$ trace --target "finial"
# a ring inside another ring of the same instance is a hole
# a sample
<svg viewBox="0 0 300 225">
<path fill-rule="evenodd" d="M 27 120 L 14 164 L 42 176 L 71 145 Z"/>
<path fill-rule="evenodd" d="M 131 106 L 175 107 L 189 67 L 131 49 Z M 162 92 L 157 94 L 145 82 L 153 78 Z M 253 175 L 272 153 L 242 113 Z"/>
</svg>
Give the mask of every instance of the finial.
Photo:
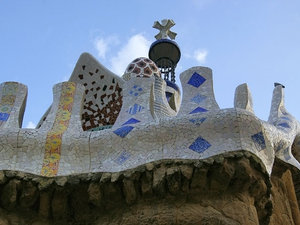
<svg viewBox="0 0 300 225">
<path fill-rule="evenodd" d="M 171 40 L 174 40 L 177 34 L 177 33 L 170 31 L 170 28 L 174 26 L 175 24 L 175 22 L 171 19 L 164 19 L 160 21 L 162 22 L 160 23 L 159 21 L 155 21 L 153 27 L 154 28 L 158 29 L 160 32 L 154 37 L 158 40 L 163 39 L 167 39 L 169 36 Z"/>
<path fill-rule="evenodd" d="M 274 87 L 278 86 L 282 86 L 282 88 L 285 88 L 285 86 L 279 83 L 275 82 L 274 85 Z"/>
</svg>

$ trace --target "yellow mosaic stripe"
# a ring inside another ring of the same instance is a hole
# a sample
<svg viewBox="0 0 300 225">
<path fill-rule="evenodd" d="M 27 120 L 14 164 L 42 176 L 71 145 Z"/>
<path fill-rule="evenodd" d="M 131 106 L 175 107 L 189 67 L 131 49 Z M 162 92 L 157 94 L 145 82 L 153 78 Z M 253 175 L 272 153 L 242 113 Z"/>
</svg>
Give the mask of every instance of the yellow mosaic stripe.
<svg viewBox="0 0 300 225">
<path fill-rule="evenodd" d="M 6 82 L 3 87 L 2 90 L 2 96 L 0 102 L 0 126 L 5 123 L 8 119 L 10 115 L 12 109 L 14 105 L 16 99 L 16 95 L 18 90 L 18 83 L 16 82 Z"/>
<path fill-rule="evenodd" d="M 70 121 L 76 87 L 75 83 L 71 83 L 63 83 L 62 87 L 62 91 L 58 108 L 54 123 L 52 129 L 48 132 L 46 140 L 44 157 L 43 164 L 41 171 L 41 175 L 49 177 L 56 176 L 58 171 L 59 164 L 61 153 L 62 135 L 67 129 Z"/>
</svg>

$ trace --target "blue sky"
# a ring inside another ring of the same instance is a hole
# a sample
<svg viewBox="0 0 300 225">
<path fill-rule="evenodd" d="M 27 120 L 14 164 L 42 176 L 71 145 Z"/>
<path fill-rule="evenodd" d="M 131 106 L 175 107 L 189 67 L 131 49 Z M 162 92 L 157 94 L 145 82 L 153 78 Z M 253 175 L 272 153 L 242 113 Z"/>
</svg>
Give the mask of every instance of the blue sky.
<svg viewBox="0 0 300 225">
<path fill-rule="evenodd" d="M 233 108 L 234 90 L 240 84 L 247 82 L 252 93 L 255 113 L 260 119 L 267 120 L 269 113 L 274 82 L 285 84 L 286 104 L 287 110 L 300 120 L 300 109 L 298 103 L 300 76 L 300 1 L 292 0 L 180 0 L 123 1 L 59 0 L 30 0 L 26 1 L 0 0 L 0 82 L 11 81 L 17 81 L 27 85 L 29 91 L 23 126 L 27 127 L 37 123 L 52 101 L 52 88 L 54 84 L 67 80 L 71 74 L 77 60 L 81 53 L 88 52 L 95 56 L 101 63 L 114 72 L 121 75 L 130 61 L 139 56 L 146 56 L 150 44 L 155 41 L 156 30 L 152 28 L 154 21 L 172 17 L 176 24 L 172 29 L 177 33 L 176 41 L 181 48 L 182 56 L 176 71 L 177 76 L 183 71 L 193 66 L 201 65 L 213 68 L 214 87 L 216 100 L 221 108 Z"/>
</svg>

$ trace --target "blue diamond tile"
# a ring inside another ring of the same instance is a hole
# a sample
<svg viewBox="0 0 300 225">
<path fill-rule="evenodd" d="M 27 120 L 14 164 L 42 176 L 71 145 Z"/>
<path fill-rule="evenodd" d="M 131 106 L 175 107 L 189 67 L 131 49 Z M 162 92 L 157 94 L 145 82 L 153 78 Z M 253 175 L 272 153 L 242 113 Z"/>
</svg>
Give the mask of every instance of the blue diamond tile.
<svg viewBox="0 0 300 225">
<path fill-rule="evenodd" d="M 141 122 L 140 121 L 136 119 L 132 118 L 130 119 L 123 124 L 121 125 L 123 126 L 129 124 L 133 124 Z"/>
<path fill-rule="evenodd" d="M 0 113 L 0 121 L 7 121 L 10 115 L 11 114 L 5 113 Z"/>
<path fill-rule="evenodd" d="M 199 94 L 195 96 L 190 100 L 193 102 L 199 104 L 208 97 L 206 96 L 204 96 Z"/>
<path fill-rule="evenodd" d="M 283 152 L 285 160 L 287 160 L 291 159 L 291 157 L 289 152 L 289 148 L 287 148 L 284 150 L 284 154 Z"/>
<path fill-rule="evenodd" d="M 189 80 L 187 84 L 189 84 L 197 88 L 203 84 L 206 80 L 206 79 L 199 74 L 195 72 L 194 72 L 190 79 Z"/>
<path fill-rule="evenodd" d="M 199 118 L 191 119 L 189 121 L 194 124 L 198 126 L 202 124 L 206 119 L 204 116 L 203 118 Z"/>
<path fill-rule="evenodd" d="M 134 115 L 143 110 L 145 108 L 143 106 L 136 104 L 133 105 L 133 106 L 129 108 L 126 112 L 127 112 L 131 115 Z"/>
<path fill-rule="evenodd" d="M 285 117 L 280 117 L 280 119 L 283 119 L 291 121 L 292 120 L 288 117 L 284 116 Z"/>
<path fill-rule="evenodd" d="M 196 152 L 201 153 L 208 149 L 208 148 L 212 145 L 200 136 L 189 146 L 189 150 L 190 149 Z"/>
<path fill-rule="evenodd" d="M 198 107 L 191 112 L 188 114 L 201 113 L 199 112 L 204 112 L 208 111 L 208 110 L 201 107 Z"/>
<path fill-rule="evenodd" d="M 130 126 L 126 126 L 122 127 L 117 129 L 118 130 L 113 131 L 114 133 L 122 138 L 126 137 L 132 130 L 134 127 Z"/>
<path fill-rule="evenodd" d="M 285 123 L 281 123 L 277 125 L 285 128 L 290 128 L 290 125 L 288 123 L 284 122 Z"/>
<path fill-rule="evenodd" d="M 256 148 L 260 151 L 266 148 L 266 146 L 264 136 L 262 132 L 260 132 L 258 133 L 251 136 L 251 137 L 256 146 Z"/>
<path fill-rule="evenodd" d="M 123 151 L 117 158 L 115 161 L 116 163 L 120 165 L 124 163 L 125 161 L 129 159 L 131 155 L 130 154 L 129 152 Z"/>
</svg>

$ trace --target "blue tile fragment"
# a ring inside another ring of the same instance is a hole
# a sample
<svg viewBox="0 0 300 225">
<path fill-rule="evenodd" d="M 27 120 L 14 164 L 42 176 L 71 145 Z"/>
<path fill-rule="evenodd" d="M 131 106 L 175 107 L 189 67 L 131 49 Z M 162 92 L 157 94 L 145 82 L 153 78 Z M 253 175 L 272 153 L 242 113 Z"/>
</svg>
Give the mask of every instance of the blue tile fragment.
<svg viewBox="0 0 300 225">
<path fill-rule="evenodd" d="M 129 92 L 129 94 L 136 96 L 138 96 L 140 94 L 142 94 L 140 93 L 144 90 L 142 88 L 136 85 L 135 84 Z"/>
<path fill-rule="evenodd" d="M 197 94 L 199 95 L 194 96 L 191 100 L 193 102 L 199 104 L 208 97 L 203 95 Z"/>
<path fill-rule="evenodd" d="M 288 123 L 284 122 L 285 123 L 281 123 L 276 126 L 280 126 L 286 128 L 290 128 L 290 125 Z"/>
<path fill-rule="evenodd" d="M 201 153 L 208 149 L 211 145 L 211 144 L 200 136 L 189 146 L 189 150 L 190 149 L 198 153 Z"/>
<path fill-rule="evenodd" d="M 129 159 L 131 155 L 130 154 L 130 153 L 124 150 L 116 159 L 115 162 L 120 165 L 122 165 L 125 161 Z"/>
<path fill-rule="evenodd" d="M 290 160 L 291 158 L 289 151 L 289 148 L 287 148 L 284 150 L 284 154 L 283 152 L 285 160 Z"/>
<path fill-rule="evenodd" d="M 129 108 L 126 112 L 127 112 L 131 115 L 134 115 L 143 110 L 145 108 L 143 106 L 136 104 L 133 105 L 133 106 Z"/>
<path fill-rule="evenodd" d="M 256 146 L 256 147 L 258 150 L 259 151 L 260 151 L 266 148 L 265 140 L 264 136 L 262 132 L 260 132 L 258 133 L 251 136 L 251 137 Z"/>
<path fill-rule="evenodd" d="M 206 119 L 204 116 L 203 118 L 199 118 L 191 119 L 189 121 L 194 124 L 198 126 L 202 124 Z"/>
<path fill-rule="evenodd" d="M 113 131 L 114 133 L 122 138 L 126 137 L 132 130 L 134 127 L 130 126 L 124 126 L 117 129 L 118 130 Z"/>
<path fill-rule="evenodd" d="M 10 115 L 11 114 L 5 113 L 0 113 L 0 121 L 7 121 Z"/>
<path fill-rule="evenodd" d="M 140 121 L 134 118 L 132 118 L 128 120 L 123 124 L 121 125 L 123 126 L 129 124 L 135 124 L 140 122 Z"/>
<path fill-rule="evenodd" d="M 197 88 L 203 84 L 206 80 L 205 78 L 196 72 L 195 71 L 189 80 L 187 84 L 189 84 Z"/>
<path fill-rule="evenodd" d="M 188 114 L 191 114 L 203 112 L 207 112 L 208 110 L 204 108 L 200 107 L 198 107 L 196 108 Z"/>
</svg>

